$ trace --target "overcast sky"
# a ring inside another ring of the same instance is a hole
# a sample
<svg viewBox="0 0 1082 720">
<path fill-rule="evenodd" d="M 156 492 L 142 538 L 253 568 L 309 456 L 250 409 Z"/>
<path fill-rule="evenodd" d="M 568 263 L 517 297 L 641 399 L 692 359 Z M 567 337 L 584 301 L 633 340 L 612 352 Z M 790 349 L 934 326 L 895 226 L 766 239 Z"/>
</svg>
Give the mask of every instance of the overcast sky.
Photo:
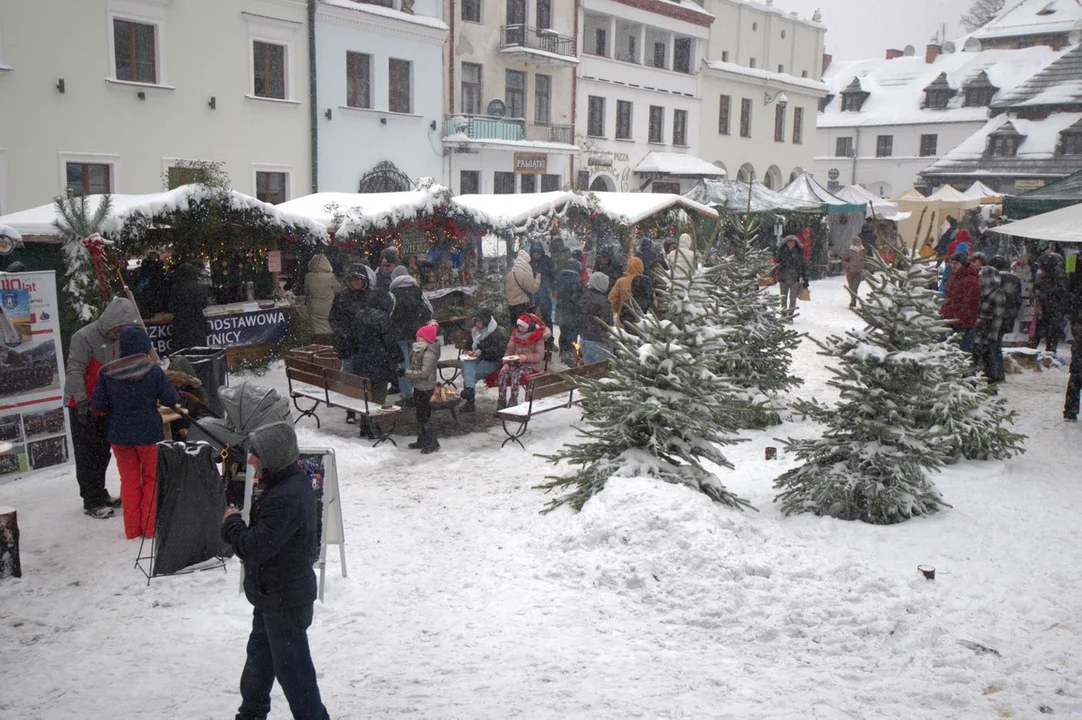
<svg viewBox="0 0 1082 720">
<path fill-rule="evenodd" d="M 960 16 L 967 10 L 971 0 L 775 0 L 775 6 L 786 11 L 797 11 L 802 17 L 810 18 L 817 8 L 822 12 L 823 22 L 828 29 L 825 39 L 826 51 L 838 59 L 859 59 L 884 56 L 887 47 L 903 48 L 907 43 L 921 49 L 944 23 L 948 26 L 947 38 L 953 38 L 964 32 L 959 21 Z"/>
</svg>

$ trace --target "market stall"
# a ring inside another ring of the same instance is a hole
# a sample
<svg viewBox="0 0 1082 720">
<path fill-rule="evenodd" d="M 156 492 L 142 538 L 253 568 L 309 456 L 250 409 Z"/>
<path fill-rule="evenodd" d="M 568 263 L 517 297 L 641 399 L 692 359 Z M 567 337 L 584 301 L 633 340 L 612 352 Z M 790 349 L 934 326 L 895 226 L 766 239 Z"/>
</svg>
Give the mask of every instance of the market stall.
<svg viewBox="0 0 1082 720">
<path fill-rule="evenodd" d="M 831 251 L 839 256 L 849 247 L 853 236 L 859 235 L 867 209 L 867 202 L 848 202 L 837 197 L 826 190 L 807 172 L 803 172 L 795 178 L 779 192 L 783 196 L 806 203 L 823 205 L 826 209 Z"/>
<path fill-rule="evenodd" d="M 1013 220 L 1019 220 L 1076 204 L 1082 202 L 1082 170 L 1051 183 L 1044 187 L 1029 191 L 1016 196 L 1004 198 L 1003 215 Z"/>
<path fill-rule="evenodd" d="M 949 216 L 960 220 L 971 210 L 980 207 L 980 200 L 961 193 L 949 186 L 945 186 L 927 198 L 913 188 L 894 199 L 900 209 L 911 213 L 910 217 L 899 223 L 899 238 L 907 247 L 920 248 L 927 245 L 934 247 Z"/>
</svg>

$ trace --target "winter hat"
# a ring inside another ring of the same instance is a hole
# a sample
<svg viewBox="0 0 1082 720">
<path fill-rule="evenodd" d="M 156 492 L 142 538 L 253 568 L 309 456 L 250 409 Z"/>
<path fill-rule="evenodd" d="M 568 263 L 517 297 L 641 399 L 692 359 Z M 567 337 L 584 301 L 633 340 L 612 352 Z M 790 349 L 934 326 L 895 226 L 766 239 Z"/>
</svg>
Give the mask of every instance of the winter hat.
<svg viewBox="0 0 1082 720">
<path fill-rule="evenodd" d="M 588 282 L 588 287 L 596 291 L 603 292 L 607 292 L 609 288 L 609 278 L 604 272 L 593 272 L 590 276 Z"/>
<path fill-rule="evenodd" d="M 368 275 L 366 266 L 359 263 L 355 263 L 350 265 L 346 275 L 347 280 L 353 278 L 360 278 L 368 282 Z"/>
<path fill-rule="evenodd" d="M 300 457 L 296 435 L 292 423 L 285 421 L 278 421 L 258 428 L 249 435 L 251 454 L 259 458 L 265 471 L 273 474 L 281 471 L 296 463 Z"/>
<path fill-rule="evenodd" d="M 11 273 L 22 272 L 26 272 L 29 270 L 25 263 L 21 261 L 16 261 L 8 265 L 4 272 Z"/>
<path fill-rule="evenodd" d="M 528 331 L 532 329 L 532 317 L 528 314 L 523 314 L 518 317 L 516 324 L 521 330 Z"/>
<path fill-rule="evenodd" d="M 682 233 L 679 237 L 679 245 L 686 248 L 691 246 L 692 242 L 692 237 L 687 233 Z"/>
<path fill-rule="evenodd" d="M 381 251 L 380 256 L 381 261 L 389 261 L 395 263 L 398 261 L 398 249 L 394 246 L 388 246 Z"/>
<path fill-rule="evenodd" d="M 1001 255 L 995 255 L 990 261 L 990 265 L 1000 271 L 1009 271 L 1009 264 L 1006 258 Z"/>
<path fill-rule="evenodd" d="M 417 338 L 431 344 L 435 344 L 439 327 L 438 322 L 432 321 L 420 327 L 416 334 Z"/>
<path fill-rule="evenodd" d="M 391 276 L 392 280 L 402 276 L 409 276 L 409 271 L 405 266 L 399 265 L 391 272 Z"/>
<path fill-rule="evenodd" d="M 961 243 L 967 243 L 971 236 L 970 231 L 963 229 L 958 231 L 957 240 Z"/>
<path fill-rule="evenodd" d="M 120 334 L 119 341 L 119 353 L 120 357 L 125 357 L 133 355 L 142 355 L 149 354 L 151 347 L 151 343 L 146 331 L 138 326 L 132 325 L 124 327 Z"/>
<path fill-rule="evenodd" d="M 955 253 L 950 262 L 957 262 L 964 267 L 968 267 L 971 262 L 967 251 L 960 250 Z"/>
<path fill-rule="evenodd" d="M 477 315 L 472 318 L 472 322 L 479 323 L 483 326 L 487 327 L 492 318 L 492 313 L 486 308 L 482 307 L 478 309 Z"/>
<path fill-rule="evenodd" d="M 987 264 L 987 258 L 985 254 L 981 252 L 976 252 L 970 255 L 970 262 L 979 260 L 983 264 Z"/>
<path fill-rule="evenodd" d="M 575 260 L 568 260 L 565 267 L 565 271 L 571 271 L 577 275 L 581 275 L 583 269 L 582 265 L 579 261 Z"/>
</svg>

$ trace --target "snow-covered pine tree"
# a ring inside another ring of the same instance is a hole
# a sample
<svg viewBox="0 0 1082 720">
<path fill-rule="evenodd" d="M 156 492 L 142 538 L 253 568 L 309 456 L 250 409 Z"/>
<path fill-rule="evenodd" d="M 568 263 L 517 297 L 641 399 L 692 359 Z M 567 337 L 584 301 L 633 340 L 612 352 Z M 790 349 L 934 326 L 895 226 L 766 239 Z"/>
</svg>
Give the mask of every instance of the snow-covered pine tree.
<svg viewBox="0 0 1082 720">
<path fill-rule="evenodd" d="M 81 241 L 99 231 L 112 206 L 110 195 L 103 195 L 97 207 L 92 213 L 86 196 L 69 193 L 54 199 L 57 217 L 53 224 L 59 230 L 63 245 L 63 258 L 65 266 L 65 285 L 68 301 L 78 319 L 84 323 L 96 317 L 103 309 L 109 298 L 104 298 L 97 280 L 90 253 Z"/>
<path fill-rule="evenodd" d="M 956 379 L 956 367 L 967 358 L 955 345 L 940 341 L 945 326 L 938 316 L 939 297 L 929 287 L 932 272 L 927 263 L 898 254 L 893 265 L 886 265 L 874 254 L 866 261 L 873 271 L 865 274 L 872 291 L 858 303 L 857 313 L 867 326 L 817 343 L 825 356 L 836 359 L 829 384 L 841 391 L 835 408 L 802 399 L 794 405 L 798 413 L 819 422 L 828 428 L 819 438 L 782 441 L 804 464 L 779 476 L 774 485 L 780 492 L 776 499 L 785 514 L 806 512 L 885 525 L 933 513 L 944 503 L 928 474 L 941 468 L 950 445 L 949 428 L 944 424 L 929 426 L 928 420 L 943 402 L 944 387 Z M 976 382 L 973 378 L 956 381 L 965 384 Z"/>
<path fill-rule="evenodd" d="M 712 357 L 731 350 L 724 331 L 710 315 L 709 295 L 698 295 L 709 282 L 698 276 L 697 284 L 687 275 L 658 290 L 661 305 L 670 310 L 638 317 L 633 333 L 610 328 L 608 342 L 615 348 L 606 379 L 582 382 L 580 388 L 584 427 L 577 428 L 585 442 L 568 446 L 545 458 L 554 463 L 564 461 L 578 469 L 569 476 L 551 476 L 539 489 L 564 493 L 548 502 L 545 512 L 566 504 L 578 510 L 614 476 L 647 476 L 699 490 L 718 502 L 741 509 L 752 505 L 727 489 L 705 462 L 732 469 L 732 465 L 718 448 L 741 441 L 734 435 L 742 405 L 731 383 L 711 371 Z"/>
</svg>

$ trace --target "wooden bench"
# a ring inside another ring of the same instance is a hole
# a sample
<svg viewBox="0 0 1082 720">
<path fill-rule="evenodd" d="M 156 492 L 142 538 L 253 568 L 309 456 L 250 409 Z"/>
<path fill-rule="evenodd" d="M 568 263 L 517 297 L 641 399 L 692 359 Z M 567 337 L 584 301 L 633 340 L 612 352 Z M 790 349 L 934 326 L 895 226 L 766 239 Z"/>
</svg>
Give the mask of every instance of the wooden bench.
<svg viewBox="0 0 1082 720">
<path fill-rule="evenodd" d="M 304 359 L 286 355 L 286 371 L 289 393 L 295 407 L 300 414 L 294 421 L 295 423 L 305 416 L 314 418 L 320 428 L 320 420 L 316 412 L 321 405 L 331 408 L 342 408 L 370 421 L 361 423 L 361 435 L 368 433 L 368 438 L 376 440 L 374 447 L 385 441 L 398 445 L 391 436 L 402 408 L 394 405 L 378 406 L 369 402 L 371 387 L 368 378 L 354 375 Z M 380 421 L 391 419 L 390 429 L 384 429 Z M 300 407 L 299 400 L 311 402 L 310 407 Z"/>
<path fill-rule="evenodd" d="M 580 400 L 581 396 L 576 393 L 578 381 L 584 379 L 599 379 L 605 376 L 608 370 L 608 360 L 557 372 L 543 372 L 530 376 L 526 384 L 525 400 L 520 404 L 497 411 L 497 417 L 501 420 L 506 437 L 500 448 L 513 441 L 525 449 L 520 439 L 525 433 L 532 418 L 538 415 L 572 406 Z"/>
</svg>

